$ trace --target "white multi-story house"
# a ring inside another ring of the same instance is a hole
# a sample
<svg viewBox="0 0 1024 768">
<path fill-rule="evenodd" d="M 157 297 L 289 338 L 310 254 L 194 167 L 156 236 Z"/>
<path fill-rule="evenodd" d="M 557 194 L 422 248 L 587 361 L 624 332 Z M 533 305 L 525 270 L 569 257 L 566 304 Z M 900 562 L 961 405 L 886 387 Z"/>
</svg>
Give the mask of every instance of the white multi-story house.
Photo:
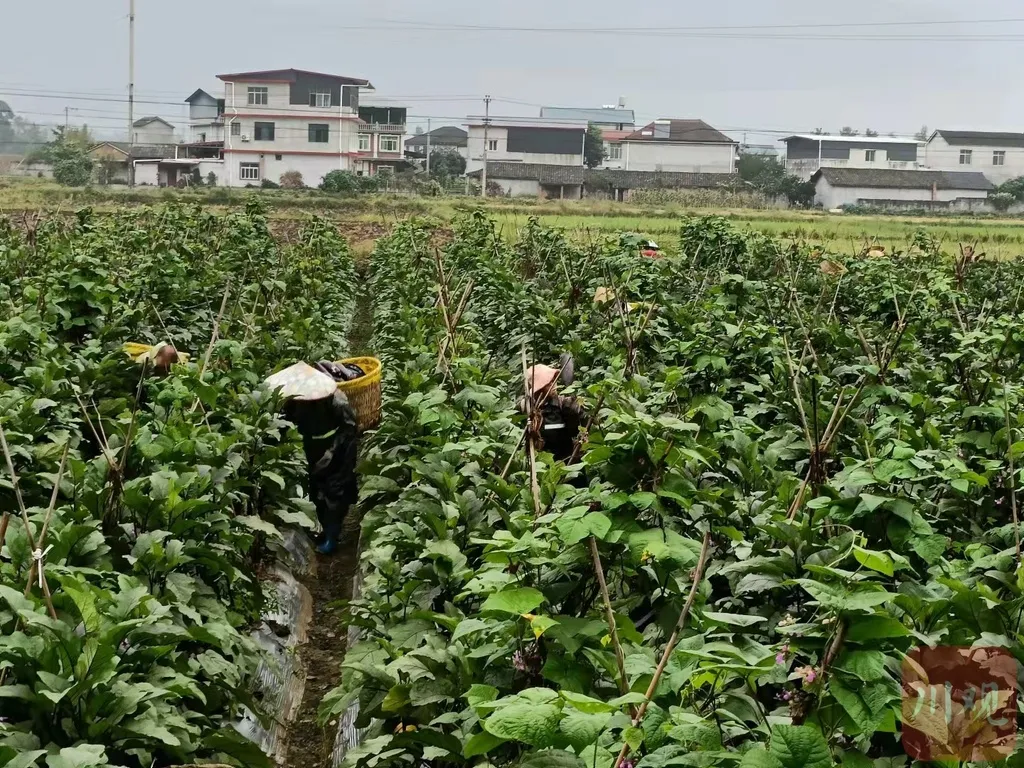
<svg viewBox="0 0 1024 768">
<path fill-rule="evenodd" d="M 610 154 L 606 164 L 617 162 L 622 170 L 653 172 L 715 173 L 732 174 L 735 169 L 738 143 L 701 120 L 659 119 L 625 136 L 617 143 L 619 147 L 614 155 Z"/>
<path fill-rule="evenodd" d="M 820 168 L 855 168 L 881 170 L 911 170 L 919 167 L 918 158 L 918 141 L 911 138 L 801 134 L 780 139 L 786 144 L 786 168 L 789 173 L 807 180 Z"/>
<path fill-rule="evenodd" d="M 634 111 L 625 107 L 625 100 L 621 98 L 617 106 L 605 106 L 598 108 L 542 107 L 541 118 L 581 122 L 594 125 L 601 130 L 604 142 L 605 160 L 600 167 L 608 169 L 623 169 L 621 141 L 635 131 L 635 116 Z"/>
<path fill-rule="evenodd" d="M 151 146 L 173 144 L 175 140 L 175 130 L 173 125 L 159 116 L 148 116 L 134 121 L 133 128 L 133 141 L 134 145 Z"/>
<path fill-rule="evenodd" d="M 184 101 L 189 104 L 189 131 L 188 142 L 202 144 L 223 142 L 225 137 L 224 113 L 225 99 L 218 99 L 203 89 L 198 89 Z"/>
<path fill-rule="evenodd" d="M 924 147 L 923 164 L 932 169 L 951 171 L 975 171 L 983 173 L 990 181 L 998 184 L 1024 175 L 1024 133 L 935 130 Z"/>
<path fill-rule="evenodd" d="M 331 170 L 356 171 L 367 160 L 361 147 L 359 105 L 360 91 L 373 89 L 368 80 L 292 69 L 220 74 L 225 86 L 223 121 L 225 126 L 223 184 L 227 186 L 258 185 L 265 178 L 277 183 L 284 172 L 299 171 L 306 186 L 317 186 Z"/>
<path fill-rule="evenodd" d="M 482 169 L 485 151 L 488 162 L 512 162 L 582 167 L 587 123 L 578 121 L 543 120 L 534 118 L 490 117 L 485 127 L 485 117 L 474 116 L 467 119 L 467 174 Z"/>
</svg>

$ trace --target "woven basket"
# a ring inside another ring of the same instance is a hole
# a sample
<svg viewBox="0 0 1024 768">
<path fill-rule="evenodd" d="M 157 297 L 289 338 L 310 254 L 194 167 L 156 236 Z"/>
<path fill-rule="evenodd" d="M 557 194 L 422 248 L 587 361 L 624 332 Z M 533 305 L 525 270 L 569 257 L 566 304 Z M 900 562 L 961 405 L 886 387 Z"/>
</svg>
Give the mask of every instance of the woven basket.
<svg viewBox="0 0 1024 768">
<path fill-rule="evenodd" d="M 374 357 L 358 357 L 339 361 L 344 364 L 359 366 L 365 372 L 365 376 L 346 382 L 338 382 L 338 388 L 347 396 L 349 403 L 356 415 L 360 432 L 376 428 L 380 424 L 382 404 L 381 381 L 381 362 Z"/>
</svg>

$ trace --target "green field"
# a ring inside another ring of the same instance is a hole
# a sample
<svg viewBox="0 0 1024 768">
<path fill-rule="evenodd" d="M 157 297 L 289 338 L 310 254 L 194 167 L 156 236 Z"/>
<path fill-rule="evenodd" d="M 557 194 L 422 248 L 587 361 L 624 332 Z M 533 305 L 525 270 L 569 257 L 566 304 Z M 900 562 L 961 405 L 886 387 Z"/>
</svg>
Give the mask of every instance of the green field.
<svg viewBox="0 0 1024 768">
<path fill-rule="evenodd" d="M 779 238 L 819 244 L 840 253 L 861 252 L 868 244 L 881 244 L 890 249 L 903 249 L 920 229 L 925 231 L 949 249 L 961 243 L 979 244 L 991 257 L 1010 258 L 1024 252 L 1024 218 L 927 216 L 843 215 L 812 211 L 756 210 L 750 209 L 718 210 L 673 206 L 641 207 L 628 204 L 594 201 L 483 200 L 460 197 L 430 198 L 402 195 L 340 197 L 315 191 L 212 189 L 183 190 L 142 187 L 131 190 L 121 187 L 64 188 L 52 182 L 34 179 L 0 179 L 0 212 L 73 209 L 86 206 L 102 211 L 128 204 L 154 204 L 174 201 L 200 203 L 222 210 L 240 206 L 249 195 L 258 194 L 267 203 L 272 218 L 301 218 L 312 212 L 322 214 L 341 222 L 374 223 L 388 227 L 411 216 L 426 215 L 449 221 L 459 213 L 483 206 L 508 236 L 513 236 L 535 215 L 544 225 L 566 229 L 583 239 L 631 229 L 664 240 L 670 248 L 683 216 L 719 214 L 741 229 L 761 231 Z"/>
</svg>

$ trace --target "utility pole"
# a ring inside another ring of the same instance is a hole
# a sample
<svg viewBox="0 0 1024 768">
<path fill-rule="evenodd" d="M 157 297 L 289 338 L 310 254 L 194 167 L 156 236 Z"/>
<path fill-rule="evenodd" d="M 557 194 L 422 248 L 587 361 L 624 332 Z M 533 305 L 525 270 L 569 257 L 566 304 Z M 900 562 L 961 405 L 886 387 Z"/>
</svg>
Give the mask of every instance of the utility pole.
<svg viewBox="0 0 1024 768">
<path fill-rule="evenodd" d="M 482 183 L 482 189 L 481 193 L 483 197 L 487 197 L 488 144 L 489 142 L 489 135 L 488 131 L 489 123 L 489 107 L 491 100 L 490 95 L 485 95 L 484 99 L 485 105 L 484 131 L 483 154 Z"/>
<path fill-rule="evenodd" d="M 426 149 L 426 172 L 429 177 L 430 171 L 430 163 L 431 141 L 431 119 L 427 117 Z"/>
<path fill-rule="evenodd" d="M 64 133 L 67 134 L 69 127 L 69 107 L 65 106 L 64 110 L 65 114 Z"/>
<path fill-rule="evenodd" d="M 128 97 L 128 146 L 129 150 L 128 157 L 128 179 L 130 188 L 134 186 L 135 179 L 134 156 L 134 65 L 135 39 L 135 0 L 129 0 L 130 4 L 129 15 L 129 74 Z"/>
</svg>

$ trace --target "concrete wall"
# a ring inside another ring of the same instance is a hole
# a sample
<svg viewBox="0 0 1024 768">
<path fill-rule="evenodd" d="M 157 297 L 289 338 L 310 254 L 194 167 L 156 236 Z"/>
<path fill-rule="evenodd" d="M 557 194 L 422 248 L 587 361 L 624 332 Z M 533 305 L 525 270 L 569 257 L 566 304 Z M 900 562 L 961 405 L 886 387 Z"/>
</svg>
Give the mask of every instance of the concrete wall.
<svg viewBox="0 0 1024 768">
<path fill-rule="evenodd" d="M 507 161 L 553 165 L 583 166 L 583 144 L 581 136 L 579 153 L 569 154 L 551 154 L 508 152 L 508 131 L 506 127 L 490 126 L 487 132 L 489 142 L 497 142 L 497 149 L 488 149 L 487 156 L 488 162 Z M 467 149 L 468 153 L 467 173 L 481 169 L 483 165 L 484 135 L 484 126 L 470 126 L 468 130 Z"/>
<path fill-rule="evenodd" d="M 280 161 L 272 151 L 260 153 L 224 151 L 223 174 L 218 174 L 218 186 L 244 187 L 250 185 L 259 186 L 263 178 L 279 184 L 281 175 L 288 171 L 299 171 L 302 175 L 304 185 L 312 187 L 318 186 L 328 172 L 335 170 L 351 170 L 350 158 L 338 154 L 330 155 L 307 155 L 292 153 L 282 153 Z M 260 167 L 260 180 L 240 180 L 240 167 L 241 163 L 258 163 Z"/>
<path fill-rule="evenodd" d="M 719 173 L 732 173 L 734 169 L 734 162 L 736 150 L 734 145 L 628 141 L 623 143 L 622 166 L 625 170 L 648 171 Z"/>
<path fill-rule="evenodd" d="M 189 140 L 193 142 L 215 142 L 224 141 L 225 127 L 222 122 L 207 122 L 203 123 L 194 123 L 190 125 L 189 134 Z"/>
<path fill-rule="evenodd" d="M 154 162 L 150 163 L 136 163 L 135 168 L 135 181 L 136 185 L 141 185 L 158 186 L 159 182 L 158 167 L 158 163 Z"/>
<path fill-rule="evenodd" d="M 136 126 L 134 129 L 134 140 L 136 144 L 170 144 L 175 143 L 175 137 L 174 128 L 163 123 L 156 121 L 140 127 Z"/>
<path fill-rule="evenodd" d="M 993 183 L 998 184 L 1024 175 L 1024 148 L 1010 147 L 986 146 L 974 144 L 962 144 L 950 145 L 939 133 L 924 148 L 924 164 L 930 169 L 956 171 L 974 171 L 983 173 Z M 971 164 L 960 164 L 961 149 L 972 149 Z M 998 151 L 1005 152 L 1004 165 L 994 165 L 994 154 Z"/>
<path fill-rule="evenodd" d="M 827 210 L 847 205 L 869 205 L 873 200 L 883 207 L 890 203 L 902 202 L 915 203 L 921 208 L 929 203 L 952 203 L 959 200 L 972 200 L 986 201 L 988 192 L 984 191 L 970 190 L 938 190 L 934 195 L 930 189 L 910 189 L 853 187 L 834 187 L 823 177 L 816 183 L 815 202 Z"/>
<path fill-rule="evenodd" d="M 541 186 L 538 181 L 534 180 L 512 179 L 489 179 L 489 183 L 492 181 L 500 186 L 505 194 L 512 197 L 523 196 L 529 196 L 538 197 L 541 193 Z"/>
</svg>

